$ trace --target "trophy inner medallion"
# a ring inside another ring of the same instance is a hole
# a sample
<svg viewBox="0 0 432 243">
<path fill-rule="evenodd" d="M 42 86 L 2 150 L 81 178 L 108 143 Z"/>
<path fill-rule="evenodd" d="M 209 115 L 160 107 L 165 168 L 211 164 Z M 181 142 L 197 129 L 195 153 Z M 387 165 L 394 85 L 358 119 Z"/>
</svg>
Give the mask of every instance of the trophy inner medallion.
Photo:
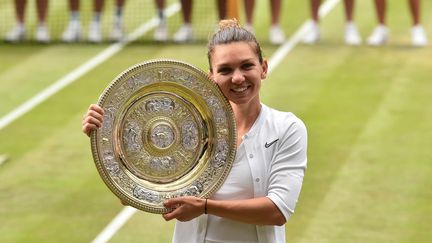
<svg viewBox="0 0 432 243">
<path fill-rule="evenodd" d="M 175 94 L 160 92 L 148 92 L 144 90 L 147 94 L 137 99 L 132 101 L 127 108 L 122 120 L 123 122 L 120 131 L 120 135 L 123 139 L 118 141 L 121 155 L 124 165 L 136 176 L 149 182 L 164 184 L 175 181 L 182 177 L 195 167 L 198 161 L 206 142 L 207 135 L 203 125 L 199 122 L 202 118 L 196 108 L 189 102 L 183 98 Z"/>
<path fill-rule="evenodd" d="M 157 124 L 154 128 L 151 129 L 150 136 L 150 140 L 152 145 L 159 149 L 165 149 L 173 144 L 175 136 L 172 126 L 170 124 L 162 122 L 162 123 Z"/>
</svg>

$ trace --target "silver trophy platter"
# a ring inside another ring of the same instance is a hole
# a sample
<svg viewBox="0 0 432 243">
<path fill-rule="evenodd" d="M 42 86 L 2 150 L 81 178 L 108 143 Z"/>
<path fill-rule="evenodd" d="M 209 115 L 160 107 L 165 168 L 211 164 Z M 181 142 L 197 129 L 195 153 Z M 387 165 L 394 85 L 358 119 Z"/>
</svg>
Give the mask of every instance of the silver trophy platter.
<svg viewBox="0 0 432 243">
<path fill-rule="evenodd" d="M 91 134 L 91 147 L 94 160 L 99 174 L 110 190 L 126 204 L 151 213 L 167 213 L 163 203 L 166 199 L 182 196 L 210 197 L 222 184 L 230 171 L 236 153 L 236 132 L 234 116 L 230 105 L 216 84 L 208 78 L 206 73 L 188 64 L 173 60 L 155 60 L 138 64 L 128 69 L 113 80 L 101 95 L 98 104 L 104 109 L 103 126 Z"/>
</svg>

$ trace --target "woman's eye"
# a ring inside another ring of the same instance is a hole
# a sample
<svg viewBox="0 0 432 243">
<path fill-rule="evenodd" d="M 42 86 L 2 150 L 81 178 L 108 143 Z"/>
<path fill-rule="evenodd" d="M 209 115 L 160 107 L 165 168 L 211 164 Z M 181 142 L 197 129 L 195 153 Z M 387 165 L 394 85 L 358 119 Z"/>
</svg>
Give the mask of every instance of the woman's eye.
<svg viewBox="0 0 432 243">
<path fill-rule="evenodd" d="M 218 68 L 218 73 L 224 74 L 228 74 L 230 71 L 230 69 L 228 68 L 220 68 L 219 70 Z"/>
<path fill-rule="evenodd" d="M 242 68 L 247 70 L 252 68 L 254 65 L 253 63 L 245 63 L 247 64 L 243 64 L 242 67 Z"/>
</svg>

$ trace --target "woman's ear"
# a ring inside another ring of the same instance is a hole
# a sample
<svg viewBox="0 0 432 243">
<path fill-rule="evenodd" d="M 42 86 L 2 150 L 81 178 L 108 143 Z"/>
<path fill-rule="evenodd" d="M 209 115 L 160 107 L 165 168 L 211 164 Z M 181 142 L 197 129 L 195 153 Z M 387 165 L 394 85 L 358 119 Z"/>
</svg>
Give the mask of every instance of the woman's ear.
<svg viewBox="0 0 432 243">
<path fill-rule="evenodd" d="M 268 63 L 267 59 L 264 59 L 262 65 L 263 72 L 261 74 L 261 79 L 265 79 L 267 77 L 268 67 Z"/>
</svg>

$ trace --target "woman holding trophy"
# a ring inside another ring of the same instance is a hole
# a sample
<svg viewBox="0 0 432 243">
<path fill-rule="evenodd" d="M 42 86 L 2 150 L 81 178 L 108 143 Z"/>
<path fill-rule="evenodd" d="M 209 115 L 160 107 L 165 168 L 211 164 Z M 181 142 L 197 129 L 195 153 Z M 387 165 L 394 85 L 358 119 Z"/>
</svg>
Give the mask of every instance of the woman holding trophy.
<svg viewBox="0 0 432 243">
<path fill-rule="evenodd" d="M 237 131 L 236 154 L 231 170 L 221 187 L 211 196 L 207 198 L 188 196 L 172 198 L 164 202 L 167 212 L 162 215 L 165 220 L 177 219 L 173 242 L 285 242 L 285 229 L 284 225 L 293 213 L 300 193 L 307 162 L 307 133 L 304 123 L 292 113 L 277 111 L 261 103 L 259 93 L 262 80 L 267 77 L 268 64 L 262 55 L 261 47 L 253 34 L 240 26 L 237 20 L 222 20 L 219 24 L 219 29 L 210 39 L 208 45 L 209 76 L 219 87 L 231 106 L 234 114 Z M 102 127 L 104 110 L 97 105 L 91 105 L 83 120 L 83 132 L 88 135 L 94 130 Z"/>
</svg>

